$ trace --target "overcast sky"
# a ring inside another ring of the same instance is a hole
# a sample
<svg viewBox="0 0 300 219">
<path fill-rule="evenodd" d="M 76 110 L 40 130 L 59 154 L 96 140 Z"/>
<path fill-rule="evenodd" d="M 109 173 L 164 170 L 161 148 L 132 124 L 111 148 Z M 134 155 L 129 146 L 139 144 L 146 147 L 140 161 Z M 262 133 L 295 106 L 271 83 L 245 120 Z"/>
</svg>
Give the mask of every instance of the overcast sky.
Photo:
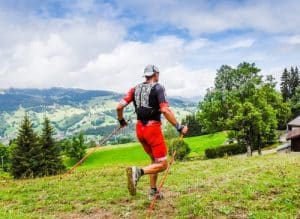
<svg viewBox="0 0 300 219">
<path fill-rule="evenodd" d="M 142 73 L 146 64 L 154 64 L 161 70 L 161 83 L 165 85 L 168 95 L 176 95 L 188 97 L 204 95 L 207 88 L 211 87 L 217 70 L 222 64 L 236 65 L 243 61 L 254 62 L 261 69 L 263 74 L 272 74 L 278 80 L 284 67 L 300 65 L 300 3 L 296 0 L 274 0 L 270 1 L 256 0 L 238 0 L 232 1 L 202 0 L 128 0 L 124 1 L 88 0 L 0 0 L 0 87 L 47 88 L 52 86 L 110 90 L 124 93 L 128 89 L 143 80 Z"/>
</svg>

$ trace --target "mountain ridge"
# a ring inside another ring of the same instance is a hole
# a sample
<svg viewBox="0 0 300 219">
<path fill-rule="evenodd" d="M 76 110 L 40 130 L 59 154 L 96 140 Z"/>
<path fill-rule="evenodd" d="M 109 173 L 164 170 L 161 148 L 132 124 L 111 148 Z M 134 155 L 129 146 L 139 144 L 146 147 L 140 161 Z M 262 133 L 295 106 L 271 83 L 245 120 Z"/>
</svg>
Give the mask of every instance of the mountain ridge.
<svg viewBox="0 0 300 219">
<path fill-rule="evenodd" d="M 7 141 L 16 137 L 18 128 L 25 114 L 29 116 L 33 123 L 34 128 L 41 131 L 43 119 L 45 116 L 49 117 L 56 131 L 58 139 L 70 136 L 82 131 L 89 137 L 96 140 L 113 130 L 117 124 L 115 109 L 119 101 L 124 95 L 113 91 L 97 90 L 87 90 L 75 88 L 62 88 L 54 87 L 46 89 L 24 88 L 18 88 L 2 89 L 0 96 L 0 140 Z M 176 116 L 180 119 L 196 110 L 196 103 L 182 99 L 169 97 L 168 100 Z M 131 118 L 134 113 L 134 107 L 131 105 L 125 109 L 124 114 L 126 118 Z M 125 136 L 134 137 L 134 127 L 133 123 L 124 134 L 119 137 Z"/>
<path fill-rule="evenodd" d="M 71 88 L 54 87 L 50 88 L 41 89 L 37 88 L 16 88 L 0 89 L 0 111 L 15 110 L 24 103 L 25 107 L 29 105 L 26 101 L 31 101 L 30 107 L 37 105 L 51 105 L 55 103 L 63 104 L 65 103 L 69 104 L 88 101 L 92 98 L 102 96 L 110 96 L 114 99 L 121 99 L 124 94 L 118 93 L 113 91 L 101 90 L 89 90 L 77 88 Z M 170 96 L 168 99 L 171 104 L 182 100 L 182 103 L 193 104 L 196 102 L 193 98 L 188 98 L 176 96 Z M 16 97 L 18 99 L 12 99 Z M 60 96 L 60 98 L 57 97 Z"/>
</svg>

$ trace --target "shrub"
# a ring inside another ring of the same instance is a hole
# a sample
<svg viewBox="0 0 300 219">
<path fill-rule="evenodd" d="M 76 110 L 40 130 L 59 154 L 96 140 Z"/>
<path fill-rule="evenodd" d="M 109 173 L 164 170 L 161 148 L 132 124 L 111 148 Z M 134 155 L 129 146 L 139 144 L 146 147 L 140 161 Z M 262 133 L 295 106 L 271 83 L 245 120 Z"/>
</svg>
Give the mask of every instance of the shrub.
<svg viewBox="0 0 300 219">
<path fill-rule="evenodd" d="M 80 132 L 78 136 L 73 136 L 72 141 L 70 141 L 66 140 L 64 144 L 65 151 L 67 156 L 76 161 L 78 161 L 85 156 L 87 147 L 85 143 L 84 142 L 84 137 L 83 132 Z"/>
<path fill-rule="evenodd" d="M 232 143 L 234 144 L 223 145 L 215 148 L 209 148 L 205 150 L 205 154 L 206 158 L 212 158 L 223 157 L 226 155 L 232 155 L 244 153 L 246 152 L 246 147 L 240 145 L 236 143 Z"/>
<path fill-rule="evenodd" d="M 176 149 L 176 152 L 175 159 L 180 160 L 184 160 L 184 159 L 190 152 L 191 151 L 188 144 L 182 140 L 178 139 L 174 139 L 176 140 L 172 140 L 169 146 L 169 154 L 171 157 L 173 153 Z"/>
</svg>

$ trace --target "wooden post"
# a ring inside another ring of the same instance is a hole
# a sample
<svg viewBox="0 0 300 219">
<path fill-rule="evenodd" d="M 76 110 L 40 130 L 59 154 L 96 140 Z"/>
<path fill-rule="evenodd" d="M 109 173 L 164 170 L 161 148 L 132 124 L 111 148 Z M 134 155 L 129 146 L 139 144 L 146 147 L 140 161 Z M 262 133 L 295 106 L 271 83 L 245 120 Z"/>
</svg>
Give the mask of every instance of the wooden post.
<svg viewBox="0 0 300 219">
<path fill-rule="evenodd" d="M 247 145 L 247 157 L 251 157 L 252 155 L 251 146 L 249 145 Z"/>
</svg>

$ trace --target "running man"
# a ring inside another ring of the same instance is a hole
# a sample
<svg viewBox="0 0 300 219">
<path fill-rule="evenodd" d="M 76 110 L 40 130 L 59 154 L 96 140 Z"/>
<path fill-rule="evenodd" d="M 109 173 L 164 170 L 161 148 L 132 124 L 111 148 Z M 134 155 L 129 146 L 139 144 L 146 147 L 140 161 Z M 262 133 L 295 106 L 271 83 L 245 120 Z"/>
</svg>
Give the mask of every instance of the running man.
<svg viewBox="0 0 300 219">
<path fill-rule="evenodd" d="M 125 97 L 120 102 L 117 107 L 118 120 L 121 127 L 127 126 L 127 123 L 123 116 L 123 110 L 129 103 L 133 102 L 137 114 L 136 133 L 137 138 L 143 146 L 146 153 L 150 156 L 152 163 L 151 165 L 141 168 L 135 167 L 128 167 L 126 171 L 128 179 L 128 190 L 131 195 L 135 195 L 136 193 L 137 182 L 142 175 L 150 175 L 150 197 L 154 197 L 157 193 L 157 181 L 158 173 L 166 170 L 168 166 L 167 155 L 167 148 L 161 128 L 161 114 L 176 128 L 179 133 L 183 135 L 187 133 L 188 128 L 178 123 L 173 113 L 170 109 L 166 97 L 164 87 L 158 83 L 159 79 L 159 69 L 153 65 L 149 65 L 145 67 L 144 72 L 145 82 L 139 84 L 133 88 L 131 88 Z M 162 194 L 158 194 L 160 198 L 162 198 Z"/>
</svg>

